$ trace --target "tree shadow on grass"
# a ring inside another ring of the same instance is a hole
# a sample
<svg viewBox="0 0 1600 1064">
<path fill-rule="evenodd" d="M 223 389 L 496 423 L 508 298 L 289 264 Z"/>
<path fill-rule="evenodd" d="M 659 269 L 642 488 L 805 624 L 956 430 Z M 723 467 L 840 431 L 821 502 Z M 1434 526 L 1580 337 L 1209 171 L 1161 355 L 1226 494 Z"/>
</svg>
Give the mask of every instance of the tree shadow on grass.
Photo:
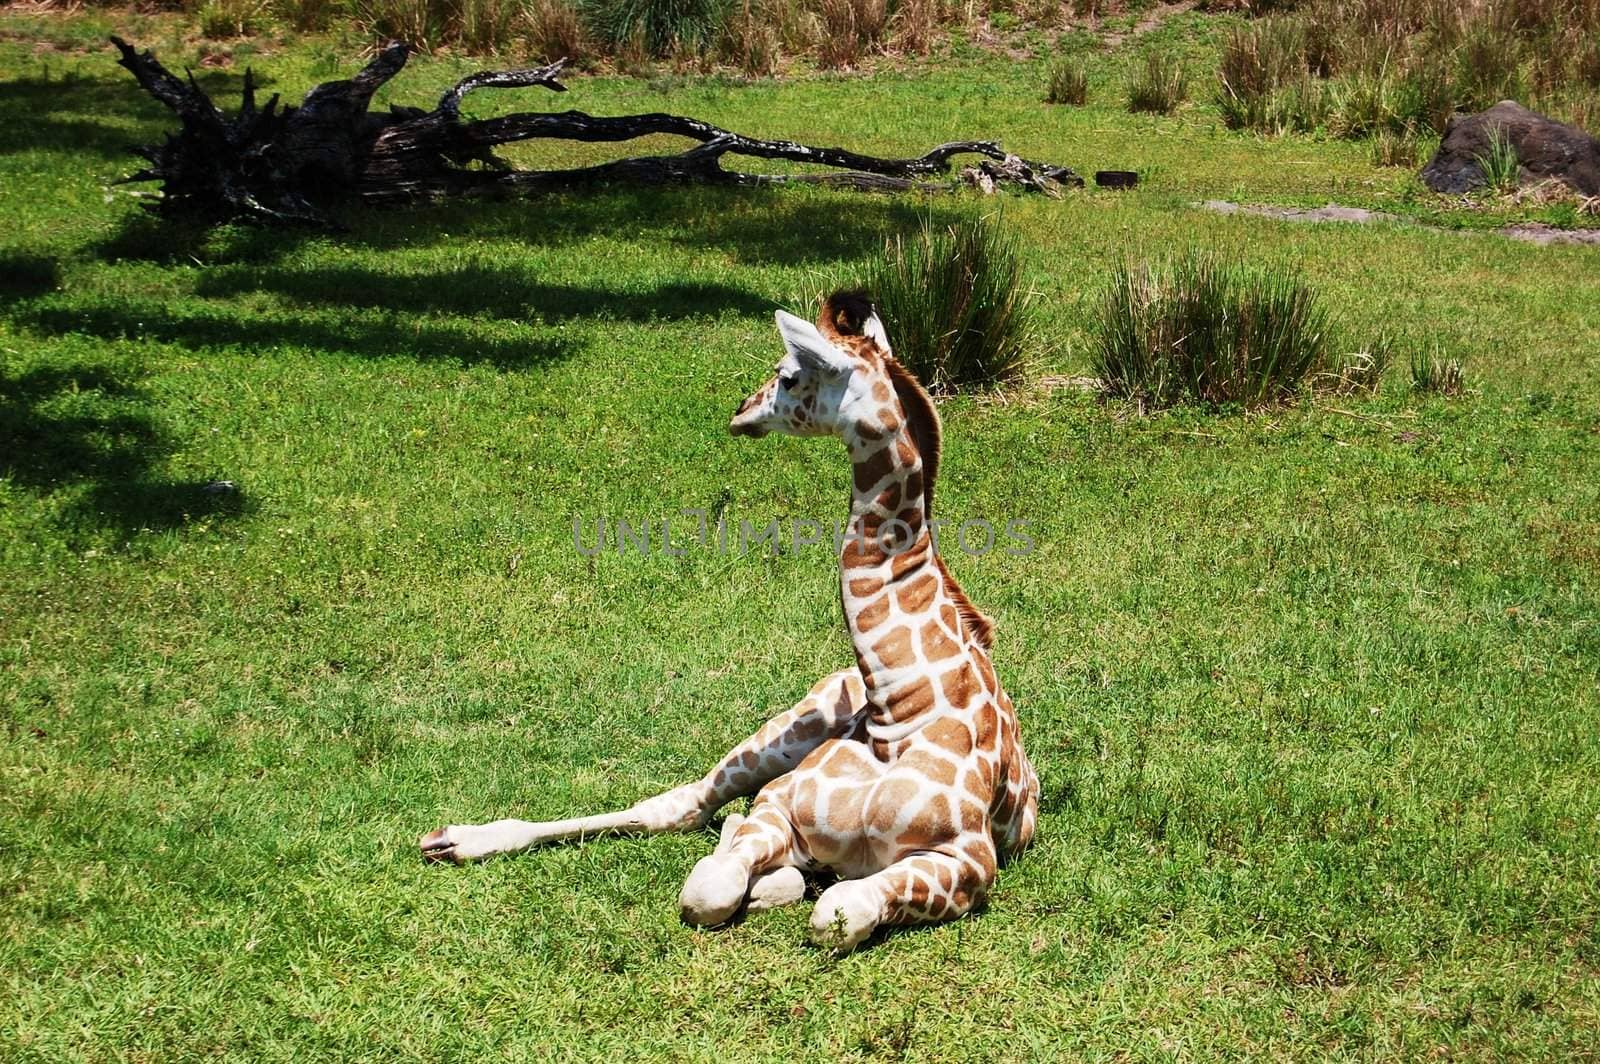
<svg viewBox="0 0 1600 1064">
<path fill-rule="evenodd" d="M 155 475 L 155 465 L 174 449 L 143 409 L 140 391 L 123 377 L 102 367 L 80 365 L 38 368 L 14 374 L 0 366 L 0 475 L 23 489 L 42 495 L 86 482 L 90 487 L 61 515 L 68 523 L 112 527 L 124 532 L 171 529 L 207 516 L 237 516 L 249 507 L 239 488 L 214 482 L 168 482 Z"/>
<path fill-rule="evenodd" d="M 177 128 L 176 118 L 140 89 L 133 78 L 117 67 L 108 46 L 105 75 L 88 75 L 71 72 L 58 77 L 27 77 L 6 81 L 0 96 L 0 127 L 6 131 L 0 142 L 0 155 L 40 150 L 76 155 L 91 154 L 106 160 L 125 160 L 129 174 L 144 164 L 131 153 L 135 145 L 160 142 L 163 128 Z M 196 72 L 197 83 L 215 99 L 225 100 L 225 110 L 235 109 L 243 81 L 242 72 L 214 71 Z M 267 82 L 257 75 L 258 86 Z"/>
<path fill-rule="evenodd" d="M 515 267 L 474 264 L 438 272 L 402 273 L 362 267 L 253 268 L 225 267 L 206 272 L 197 283 L 196 295 L 228 298 L 251 292 L 269 291 L 297 304 L 363 307 L 413 313 L 430 311 L 473 317 L 491 316 L 514 320 L 542 319 L 552 321 L 582 318 L 634 322 L 715 317 L 728 313 L 744 316 L 768 315 L 776 304 L 755 292 L 725 284 L 688 281 L 633 288 L 537 283 Z"/>
<path fill-rule="evenodd" d="M 374 358 L 409 358 L 419 360 L 453 360 L 468 364 L 488 364 L 504 370 L 523 369 L 567 358 L 581 349 L 577 339 L 566 337 L 511 339 L 481 336 L 465 326 L 411 319 L 377 322 L 342 319 L 322 320 L 284 316 L 253 316 L 241 319 L 238 308 L 227 306 L 175 306 L 158 301 L 104 300 L 98 302 L 27 306 L 13 313 L 14 320 L 44 336 L 80 334 L 112 339 L 152 340 L 192 349 L 237 348 L 264 353 L 287 347 Z"/>
<path fill-rule="evenodd" d="M 640 188 L 613 187 L 520 200 L 478 199 L 404 209 L 358 209 L 343 215 L 346 231 L 334 235 L 313 230 L 232 226 L 217 231 L 132 213 L 94 251 L 101 258 L 167 262 L 194 259 L 211 263 L 276 263 L 309 242 L 321 241 L 382 252 L 472 242 L 499 242 L 593 253 L 586 245 L 599 236 L 719 253 L 740 264 L 754 266 L 820 266 L 865 258 L 881 251 L 886 237 L 915 230 L 926 217 L 942 225 L 966 213 L 960 201 L 933 203 L 919 197 L 893 197 L 797 188 Z"/>
</svg>

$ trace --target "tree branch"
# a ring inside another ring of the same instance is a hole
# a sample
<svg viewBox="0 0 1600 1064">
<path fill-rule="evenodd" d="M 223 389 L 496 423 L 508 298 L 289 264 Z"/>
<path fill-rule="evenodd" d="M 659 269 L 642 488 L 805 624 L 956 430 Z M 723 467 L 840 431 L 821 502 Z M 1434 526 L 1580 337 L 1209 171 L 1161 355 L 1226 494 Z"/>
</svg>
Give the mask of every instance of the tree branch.
<svg viewBox="0 0 1600 1064">
<path fill-rule="evenodd" d="M 434 111 L 396 106 L 387 114 L 368 113 L 372 95 L 405 67 L 410 48 L 397 42 L 385 48 L 351 79 L 318 84 L 297 107 L 278 108 L 276 95 L 258 111 L 253 74 L 247 73 L 241 109 L 235 118 L 225 117 L 191 78 L 186 86 L 153 56 L 113 37 L 124 65 L 145 91 L 177 114 L 182 128 L 163 144 L 138 150 L 152 164 L 126 180 L 162 182 L 162 195 L 154 210 L 210 219 L 331 225 L 329 210 L 350 203 L 395 204 L 477 194 L 520 195 L 609 183 L 765 186 L 809 184 L 876 192 L 948 191 L 969 183 L 990 192 L 997 186 L 1054 194 L 1058 186 L 1084 183 L 1070 168 L 1020 159 L 991 140 L 951 141 L 913 158 L 879 158 L 846 149 L 748 137 L 696 119 L 661 113 L 598 117 L 574 110 L 558 113 L 520 113 L 476 121 L 461 121 L 460 108 L 465 96 L 476 89 L 543 87 L 562 93 L 565 60 L 526 70 L 480 72 L 463 79 L 442 95 Z M 548 171 L 516 171 L 492 152 L 496 146 L 539 138 L 594 143 L 622 142 L 654 134 L 676 135 L 698 143 L 681 154 L 628 158 L 594 166 Z M 723 168 L 726 154 L 825 167 L 840 173 L 756 174 Z M 946 182 L 920 180 L 948 175 L 955 156 L 976 155 L 980 161 Z"/>
</svg>

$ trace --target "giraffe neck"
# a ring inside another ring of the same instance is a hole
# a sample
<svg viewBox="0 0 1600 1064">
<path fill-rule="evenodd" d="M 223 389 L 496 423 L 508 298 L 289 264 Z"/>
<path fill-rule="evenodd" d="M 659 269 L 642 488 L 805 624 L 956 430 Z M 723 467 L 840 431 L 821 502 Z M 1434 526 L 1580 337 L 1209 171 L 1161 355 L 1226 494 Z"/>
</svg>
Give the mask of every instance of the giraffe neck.
<svg viewBox="0 0 1600 1064">
<path fill-rule="evenodd" d="M 929 655 L 952 656 L 960 647 L 927 624 L 938 625 L 942 604 L 948 603 L 928 524 L 923 461 L 902 419 L 892 418 L 899 430 L 879 435 L 869 433 L 846 439 L 852 463 L 853 482 L 849 532 L 841 553 L 841 599 L 869 703 L 868 726 L 874 738 L 892 741 L 917 730 L 939 703 L 936 690 L 930 683 Z"/>
</svg>

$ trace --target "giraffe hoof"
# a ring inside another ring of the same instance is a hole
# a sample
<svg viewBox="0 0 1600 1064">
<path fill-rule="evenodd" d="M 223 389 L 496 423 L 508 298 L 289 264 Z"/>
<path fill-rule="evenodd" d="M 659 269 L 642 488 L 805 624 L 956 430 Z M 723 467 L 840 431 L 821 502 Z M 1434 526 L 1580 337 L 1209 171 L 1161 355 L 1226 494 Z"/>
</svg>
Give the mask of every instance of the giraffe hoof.
<svg viewBox="0 0 1600 1064">
<path fill-rule="evenodd" d="M 423 860 L 430 863 L 461 863 L 462 859 L 457 850 L 455 843 L 451 841 L 448 828 L 440 828 L 423 835 L 418 842 Z"/>
<path fill-rule="evenodd" d="M 698 861 L 680 892 L 680 913 L 685 922 L 698 926 L 713 926 L 725 923 L 735 915 L 744 902 L 749 886 L 749 876 L 746 866 L 736 858 L 726 854 L 713 854 Z"/>
<path fill-rule="evenodd" d="M 755 878 L 751 885 L 747 905 L 747 911 L 753 913 L 789 905 L 799 901 L 805 895 L 805 880 L 798 868 L 787 866 Z"/>
<path fill-rule="evenodd" d="M 850 952 L 871 935 L 881 920 L 880 910 L 861 894 L 852 881 L 835 885 L 824 892 L 815 905 L 810 921 L 811 939 L 816 945 L 842 953 Z"/>
</svg>

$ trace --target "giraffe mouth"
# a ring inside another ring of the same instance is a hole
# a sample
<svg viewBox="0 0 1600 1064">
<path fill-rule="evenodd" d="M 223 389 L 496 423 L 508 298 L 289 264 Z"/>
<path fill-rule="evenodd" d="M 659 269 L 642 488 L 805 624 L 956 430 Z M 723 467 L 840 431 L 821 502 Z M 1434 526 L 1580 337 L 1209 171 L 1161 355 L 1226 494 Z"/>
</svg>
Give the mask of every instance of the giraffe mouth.
<svg viewBox="0 0 1600 1064">
<path fill-rule="evenodd" d="M 749 423 L 743 424 L 736 420 L 729 424 L 729 434 L 736 437 L 745 436 L 758 439 L 767 435 L 769 430 L 764 426 Z"/>
</svg>

